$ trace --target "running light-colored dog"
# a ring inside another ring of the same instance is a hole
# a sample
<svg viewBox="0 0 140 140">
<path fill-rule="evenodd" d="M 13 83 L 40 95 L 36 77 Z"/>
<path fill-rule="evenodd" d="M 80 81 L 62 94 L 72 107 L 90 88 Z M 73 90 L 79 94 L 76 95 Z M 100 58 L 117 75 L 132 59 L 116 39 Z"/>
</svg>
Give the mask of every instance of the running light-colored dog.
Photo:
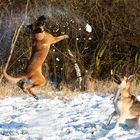
<svg viewBox="0 0 140 140">
<path fill-rule="evenodd" d="M 138 129 L 140 128 L 140 101 L 138 101 L 136 97 L 130 93 L 130 88 L 133 77 L 134 76 L 125 77 L 121 78 L 117 75 L 114 76 L 114 81 L 119 85 L 118 87 L 118 91 L 116 93 L 115 97 L 113 101 L 115 110 L 109 117 L 107 124 L 107 126 L 110 122 L 112 118 L 116 113 L 117 115 L 118 113 L 119 117 L 116 123 L 115 127 L 118 127 L 120 123 L 124 120 L 126 120 L 126 124 L 130 127 L 133 128 L 131 127 Z"/>
</svg>

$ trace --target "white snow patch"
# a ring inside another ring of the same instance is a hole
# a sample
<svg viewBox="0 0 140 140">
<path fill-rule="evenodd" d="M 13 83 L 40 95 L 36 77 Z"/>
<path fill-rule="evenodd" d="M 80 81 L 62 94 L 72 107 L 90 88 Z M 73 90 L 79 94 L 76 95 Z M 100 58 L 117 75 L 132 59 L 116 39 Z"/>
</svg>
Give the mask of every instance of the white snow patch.
<svg viewBox="0 0 140 140">
<path fill-rule="evenodd" d="M 88 24 L 87 23 L 85 28 L 87 32 L 92 32 L 92 27 Z"/>
<path fill-rule="evenodd" d="M 140 95 L 137 95 L 136 97 L 140 102 Z"/>
<path fill-rule="evenodd" d="M 84 93 L 85 94 L 78 95 L 72 99 L 68 101 L 62 101 L 57 98 L 51 99 L 46 99 L 42 97 L 37 101 L 31 97 L 13 97 L 5 98 L 4 100 L 0 100 L 0 139 L 4 140 L 11 139 L 17 140 L 21 139 L 25 140 L 26 139 L 30 140 L 34 139 L 34 140 L 38 139 L 47 140 L 95 140 L 99 139 L 106 140 L 118 140 L 122 139 L 125 140 L 127 139 L 132 140 L 136 140 L 140 139 L 140 133 L 138 130 L 130 129 L 129 130 L 123 121 L 118 129 L 112 129 L 114 126 L 116 121 L 116 117 L 113 118 L 110 125 L 106 128 L 104 126 L 109 114 L 114 110 L 112 102 L 110 99 L 111 96 L 106 96 L 102 97 L 95 94 L 91 95 Z"/>
<path fill-rule="evenodd" d="M 87 39 L 92 40 L 92 38 L 90 37 Z"/>
<path fill-rule="evenodd" d="M 55 58 L 57 59 L 55 60 L 59 62 L 61 60 L 59 58 Z"/>
</svg>

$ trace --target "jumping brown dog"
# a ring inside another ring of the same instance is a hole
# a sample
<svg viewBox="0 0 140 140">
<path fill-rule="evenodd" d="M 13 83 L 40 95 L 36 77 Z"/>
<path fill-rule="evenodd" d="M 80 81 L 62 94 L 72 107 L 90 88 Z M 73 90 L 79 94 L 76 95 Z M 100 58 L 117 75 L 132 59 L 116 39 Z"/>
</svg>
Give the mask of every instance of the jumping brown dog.
<svg viewBox="0 0 140 140">
<path fill-rule="evenodd" d="M 46 18 L 43 16 L 42 16 L 38 18 L 37 21 L 32 24 L 28 26 L 31 30 L 33 35 L 33 39 L 32 54 L 30 59 L 29 64 L 25 70 L 25 74 L 17 77 L 13 77 L 7 74 L 6 69 L 6 68 L 3 69 L 3 73 L 5 78 L 12 82 L 17 83 L 20 88 L 26 93 L 32 94 L 35 99 L 39 99 L 38 98 L 34 93 L 33 90 L 39 87 L 40 87 L 44 86 L 46 82 L 45 78 L 42 73 L 42 65 L 46 58 L 48 54 L 51 44 L 57 43 L 58 42 L 64 39 L 68 38 L 68 35 L 63 35 L 56 37 L 50 34 L 45 31 L 45 24 Z"/>
</svg>

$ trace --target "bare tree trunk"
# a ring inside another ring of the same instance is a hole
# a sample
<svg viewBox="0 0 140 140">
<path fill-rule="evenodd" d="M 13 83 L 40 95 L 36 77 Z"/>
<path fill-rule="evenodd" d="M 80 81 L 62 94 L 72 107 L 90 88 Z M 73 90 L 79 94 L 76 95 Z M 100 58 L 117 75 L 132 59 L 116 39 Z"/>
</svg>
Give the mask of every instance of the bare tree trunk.
<svg viewBox="0 0 140 140">
<path fill-rule="evenodd" d="M 14 48 L 17 40 L 20 32 L 22 28 L 22 26 L 23 26 L 25 21 L 27 18 L 27 12 L 28 8 L 29 0 L 27 0 L 27 3 L 25 9 L 25 19 L 24 19 L 19 27 L 16 27 L 13 38 L 12 39 L 12 40 L 10 47 L 11 46 L 10 54 L 6 63 L 4 67 L 5 71 L 6 71 L 9 65 L 9 63 L 11 59 Z M 3 78 L 3 74 L 0 78 L 0 82 L 1 82 Z"/>
<path fill-rule="evenodd" d="M 70 50 L 68 48 L 68 52 L 71 57 L 72 57 L 72 61 L 74 62 L 74 66 L 76 73 L 78 81 L 79 88 L 81 91 L 82 87 L 82 82 L 81 71 L 79 66 L 78 63 L 77 63 L 75 58 L 74 57 L 74 56 Z"/>
</svg>

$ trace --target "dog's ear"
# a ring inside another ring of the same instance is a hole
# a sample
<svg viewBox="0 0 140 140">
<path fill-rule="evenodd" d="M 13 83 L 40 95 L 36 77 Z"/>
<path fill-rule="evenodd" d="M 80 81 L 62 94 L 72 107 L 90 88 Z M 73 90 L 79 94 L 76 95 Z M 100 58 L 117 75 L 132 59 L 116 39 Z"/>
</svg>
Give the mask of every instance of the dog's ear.
<svg viewBox="0 0 140 140">
<path fill-rule="evenodd" d="M 26 27 L 32 31 L 32 26 L 34 25 L 31 24 Z"/>
<path fill-rule="evenodd" d="M 121 83 L 121 77 L 120 79 L 119 75 L 115 74 L 114 77 L 114 82 L 118 84 L 119 86 Z"/>
</svg>

